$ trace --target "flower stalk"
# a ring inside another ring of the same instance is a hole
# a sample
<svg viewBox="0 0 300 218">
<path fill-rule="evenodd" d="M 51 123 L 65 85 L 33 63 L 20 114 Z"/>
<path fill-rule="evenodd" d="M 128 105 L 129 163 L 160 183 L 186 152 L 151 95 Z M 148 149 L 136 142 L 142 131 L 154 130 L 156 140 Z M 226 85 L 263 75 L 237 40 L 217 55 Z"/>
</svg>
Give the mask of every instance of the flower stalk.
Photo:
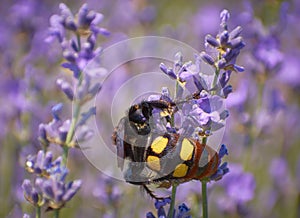
<svg viewBox="0 0 300 218">
<path fill-rule="evenodd" d="M 54 212 L 54 218 L 59 218 L 60 209 L 55 209 Z"/>
<path fill-rule="evenodd" d="M 201 217 L 205 218 L 208 218 L 208 208 L 207 193 L 207 182 L 208 181 L 205 180 L 201 181 L 202 187 L 202 212 L 203 216 Z"/>
<path fill-rule="evenodd" d="M 35 217 L 37 218 L 41 218 L 41 207 L 37 205 L 35 211 Z"/>
<path fill-rule="evenodd" d="M 178 184 L 177 183 L 173 183 L 172 188 L 171 201 L 169 210 L 168 214 L 168 218 L 173 218 L 174 214 L 175 207 L 176 193 Z"/>
</svg>

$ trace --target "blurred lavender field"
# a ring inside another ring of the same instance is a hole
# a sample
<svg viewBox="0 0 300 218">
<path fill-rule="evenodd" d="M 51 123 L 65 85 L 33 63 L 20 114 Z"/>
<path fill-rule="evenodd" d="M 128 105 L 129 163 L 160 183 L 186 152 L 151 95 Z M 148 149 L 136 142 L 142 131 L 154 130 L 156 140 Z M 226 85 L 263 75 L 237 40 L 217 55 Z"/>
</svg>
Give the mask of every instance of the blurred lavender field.
<svg viewBox="0 0 300 218">
<path fill-rule="evenodd" d="M 209 217 L 300 217 L 300 27 L 300 2 L 296 0 L 286 2 L 277 0 L 261 1 L 245 1 L 231 0 L 226 2 L 215 0 L 209 2 L 193 0 L 189 1 L 105 0 L 89 0 L 85 2 L 79 1 L 63 1 L 75 14 L 83 3 L 87 3 L 88 8 L 100 13 L 104 16 L 99 29 L 91 25 L 98 38 L 90 38 L 86 41 L 94 50 L 83 46 L 82 60 L 89 61 L 97 54 L 99 46 L 105 50 L 116 43 L 129 38 L 149 35 L 167 37 L 181 41 L 199 52 L 204 50 L 204 39 L 207 34 L 216 35 L 219 29 L 220 13 L 224 8 L 230 11 L 229 27 L 241 26 L 243 30 L 242 35 L 246 44 L 236 62 L 245 68 L 244 72 L 233 73 L 231 83 L 233 91 L 226 100 L 226 107 L 229 113 L 222 142 L 227 146 L 229 155 L 225 157 L 230 171 L 221 181 L 208 183 L 208 199 Z M 21 217 L 25 214 L 35 217 L 34 207 L 24 199 L 24 179 L 33 179 L 25 169 L 25 163 L 29 155 L 35 154 L 42 149 L 43 135 L 41 130 L 53 127 L 47 124 L 52 121 L 71 119 L 72 113 L 72 104 L 70 100 L 75 98 L 68 88 L 76 76 L 72 64 L 62 69 L 61 64 L 71 63 L 74 57 L 64 51 L 77 46 L 68 45 L 64 48 L 59 40 L 49 37 L 49 27 L 55 25 L 54 18 L 50 24 L 51 15 L 60 13 L 60 1 L 40 0 L 2 0 L 0 4 L 0 96 L 0 217 Z M 73 148 L 68 151 L 68 181 L 75 180 L 71 189 L 76 195 L 72 198 L 68 192 L 67 201 L 60 213 L 60 217 L 146 217 L 147 212 L 151 211 L 155 214 L 154 200 L 139 191 L 139 187 L 114 179 L 97 170 L 88 160 L 80 149 Z M 159 71 L 160 60 L 138 60 L 119 66 L 106 81 L 98 95 L 96 113 L 97 124 L 106 144 L 100 146 L 113 145 L 110 141 L 113 130 L 110 118 L 112 100 L 120 87 L 127 81 L 141 72 Z M 176 201 L 176 209 L 183 202 L 190 208 L 191 217 L 201 217 L 201 182 L 192 181 L 179 186 Z M 49 142 L 49 149 L 53 154 L 53 160 L 62 153 L 62 148 Z M 124 102 L 124 108 L 120 108 L 117 120 L 124 115 L 131 102 Z M 63 134 L 68 122 L 58 123 L 57 129 Z M 96 97 L 99 87 L 90 87 L 88 93 Z M 45 212 L 46 208 L 42 207 L 42 217 L 53 217 L 52 211 Z M 84 140 L 89 138 L 89 132 L 80 132 Z M 60 102 L 64 103 L 63 108 L 52 108 Z M 116 165 L 117 160 L 111 160 L 111 165 Z M 79 68 L 87 63 L 79 62 Z M 95 111 L 90 111 L 87 118 Z M 67 134 L 60 137 L 68 138 Z M 73 29 L 71 23 L 68 28 Z"/>
</svg>

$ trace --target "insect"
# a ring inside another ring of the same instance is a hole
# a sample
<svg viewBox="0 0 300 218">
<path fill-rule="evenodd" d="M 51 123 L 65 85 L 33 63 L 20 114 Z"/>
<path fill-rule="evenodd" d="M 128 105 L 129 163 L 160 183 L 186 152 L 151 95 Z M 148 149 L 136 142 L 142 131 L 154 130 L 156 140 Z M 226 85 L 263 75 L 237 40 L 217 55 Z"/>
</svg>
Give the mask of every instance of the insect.
<svg viewBox="0 0 300 218">
<path fill-rule="evenodd" d="M 129 110 L 128 114 L 128 118 L 131 126 L 133 127 L 137 134 L 142 135 L 146 135 L 150 133 L 151 129 L 150 124 L 150 120 L 153 114 L 153 110 L 155 109 L 159 109 L 160 111 L 160 115 L 166 119 L 166 121 L 170 122 L 171 116 L 174 112 L 174 108 L 176 104 L 170 100 L 164 100 L 160 99 L 160 100 L 147 101 L 143 101 L 139 104 L 132 105 Z"/>
<path fill-rule="evenodd" d="M 153 101 L 144 101 L 139 104 L 132 105 L 129 109 L 127 116 L 121 119 L 113 134 L 113 144 L 117 147 L 118 167 L 122 170 L 125 181 L 132 184 L 141 185 L 150 196 L 154 198 L 159 199 L 150 189 L 148 186 L 155 183 L 159 187 L 170 187 L 172 182 L 183 183 L 192 180 L 200 180 L 214 174 L 217 170 L 219 159 L 217 152 L 209 146 L 202 144 L 197 140 L 179 133 L 165 129 L 161 131 L 151 124 L 152 116 L 155 110 L 159 112 L 159 116 L 163 122 L 170 122 L 172 116 L 177 110 L 176 104 L 171 101 L 162 99 Z"/>
</svg>

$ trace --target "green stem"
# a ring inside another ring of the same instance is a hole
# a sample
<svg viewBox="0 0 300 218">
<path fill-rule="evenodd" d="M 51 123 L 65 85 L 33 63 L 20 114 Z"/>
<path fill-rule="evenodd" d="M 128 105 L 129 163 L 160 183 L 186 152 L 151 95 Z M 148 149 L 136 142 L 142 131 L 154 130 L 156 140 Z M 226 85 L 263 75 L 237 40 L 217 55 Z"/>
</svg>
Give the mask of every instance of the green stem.
<svg viewBox="0 0 300 218">
<path fill-rule="evenodd" d="M 202 187 L 202 204 L 203 218 L 208 218 L 208 210 L 207 195 L 207 181 L 203 180 L 205 181 L 201 181 Z"/>
<path fill-rule="evenodd" d="M 215 74 L 213 82 L 212 87 L 215 87 L 216 83 L 217 85 L 218 78 L 220 71 L 217 67 L 215 70 Z"/>
<path fill-rule="evenodd" d="M 65 165 L 67 164 L 68 152 L 69 148 L 75 133 L 76 127 L 77 122 L 80 114 L 80 103 L 77 101 L 76 100 L 74 107 L 74 111 L 73 113 L 71 125 L 66 138 L 65 144 L 63 148 L 63 164 Z"/>
<path fill-rule="evenodd" d="M 77 39 L 78 49 L 80 52 L 81 48 L 81 44 L 80 35 L 78 34 L 76 35 Z"/>
<path fill-rule="evenodd" d="M 74 111 L 73 113 L 71 125 L 66 138 L 65 144 L 63 148 L 63 164 L 66 165 L 67 165 L 68 153 L 70 146 L 70 144 L 72 141 L 75 133 L 76 127 L 77 122 L 79 118 L 81 107 L 80 101 L 75 99 L 74 106 Z M 79 52 L 81 49 L 81 43 L 80 36 L 81 35 L 77 34 L 77 40 Z M 80 72 L 80 75 L 78 83 L 78 87 L 81 85 L 83 78 L 82 74 Z"/>
<path fill-rule="evenodd" d="M 207 144 L 207 137 L 203 137 L 202 140 L 202 144 L 205 145 Z"/>
<path fill-rule="evenodd" d="M 42 207 L 38 206 L 37 205 L 36 209 L 35 213 L 36 211 L 35 217 L 37 218 L 41 218 L 41 208 Z"/>
<path fill-rule="evenodd" d="M 63 148 L 63 153 L 62 158 L 63 158 L 62 162 L 64 165 L 65 167 L 67 165 L 68 153 L 69 147 L 65 146 Z"/>
<path fill-rule="evenodd" d="M 54 212 L 54 218 L 59 218 L 59 215 L 60 209 L 55 209 Z"/>
<path fill-rule="evenodd" d="M 74 104 L 74 110 L 72 118 L 72 122 L 68 133 L 67 135 L 66 142 L 67 147 L 72 140 L 74 136 L 77 122 L 79 117 L 80 111 L 80 104 L 77 100 Z"/>
<path fill-rule="evenodd" d="M 201 180 L 202 190 L 201 188 L 202 192 L 202 206 L 203 218 L 208 218 L 208 211 L 207 194 L 207 180 L 203 180 L 202 182 Z M 202 140 L 202 144 L 206 145 L 207 143 L 207 137 L 203 137 Z"/>
<path fill-rule="evenodd" d="M 173 183 L 172 187 L 172 191 L 171 202 L 168 214 L 168 218 L 173 218 L 174 214 L 175 200 L 176 196 L 176 192 L 178 184 L 177 183 Z"/>
</svg>

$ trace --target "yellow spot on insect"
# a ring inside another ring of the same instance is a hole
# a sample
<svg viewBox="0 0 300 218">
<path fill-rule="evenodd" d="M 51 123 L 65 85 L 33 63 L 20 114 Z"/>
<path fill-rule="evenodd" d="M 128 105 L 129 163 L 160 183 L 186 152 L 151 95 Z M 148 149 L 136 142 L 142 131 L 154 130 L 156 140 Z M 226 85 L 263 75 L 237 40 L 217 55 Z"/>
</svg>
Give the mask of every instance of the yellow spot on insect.
<svg viewBox="0 0 300 218">
<path fill-rule="evenodd" d="M 149 167 L 150 168 L 153 170 L 158 171 L 160 171 L 161 168 L 160 163 L 160 159 L 158 157 L 154 156 L 148 156 L 147 159 L 147 164 Z"/>
<path fill-rule="evenodd" d="M 189 140 L 185 138 L 184 140 L 183 138 L 180 154 L 180 158 L 185 161 L 190 160 L 192 157 L 192 153 L 193 155 L 194 148 L 193 144 Z"/>
<path fill-rule="evenodd" d="M 173 176 L 176 177 L 183 177 L 187 174 L 188 168 L 189 167 L 185 164 L 181 164 L 177 165 L 173 173 Z"/>
<path fill-rule="evenodd" d="M 160 112 L 160 116 L 165 117 L 169 116 L 170 114 L 171 113 L 167 110 L 164 110 Z"/>
<path fill-rule="evenodd" d="M 158 137 L 152 142 L 151 147 L 152 151 L 156 153 L 156 154 L 160 154 L 166 147 L 168 143 L 168 138 L 165 138 L 161 136 Z"/>
</svg>

